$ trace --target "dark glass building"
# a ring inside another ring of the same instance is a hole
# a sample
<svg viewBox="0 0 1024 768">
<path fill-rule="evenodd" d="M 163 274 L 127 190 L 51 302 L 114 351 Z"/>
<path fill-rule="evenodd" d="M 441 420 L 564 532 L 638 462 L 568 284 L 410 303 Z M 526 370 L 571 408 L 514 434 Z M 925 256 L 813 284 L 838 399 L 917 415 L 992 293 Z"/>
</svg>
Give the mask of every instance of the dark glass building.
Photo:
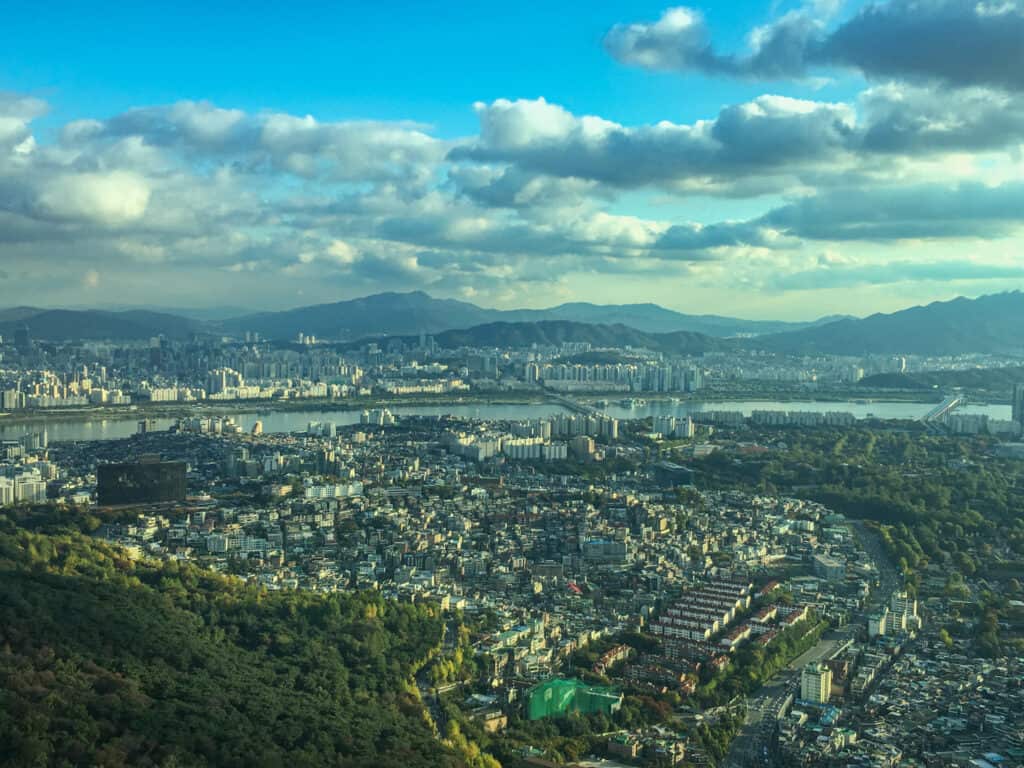
<svg viewBox="0 0 1024 768">
<path fill-rule="evenodd" d="M 105 506 L 114 505 L 184 501 L 186 494 L 186 464 L 182 462 L 166 462 L 155 459 L 144 459 L 136 463 L 101 464 L 97 466 L 98 503 Z"/>
</svg>

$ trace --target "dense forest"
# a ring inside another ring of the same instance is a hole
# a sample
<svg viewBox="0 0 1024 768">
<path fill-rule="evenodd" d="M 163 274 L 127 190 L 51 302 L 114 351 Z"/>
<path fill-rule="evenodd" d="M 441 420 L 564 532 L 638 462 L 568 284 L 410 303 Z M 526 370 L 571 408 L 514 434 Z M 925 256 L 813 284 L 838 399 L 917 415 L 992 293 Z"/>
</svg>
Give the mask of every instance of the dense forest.
<svg viewBox="0 0 1024 768">
<path fill-rule="evenodd" d="M 941 551 L 982 545 L 984 541 L 998 542 L 1018 555 L 1024 555 L 1024 462 L 995 458 L 991 453 L 992 441 L 987 438 L 955 438 L 859 428 L 850 430 L 778 430 L 761 436 L 775 440 L 767 453 L 740 457 L 726 450 L 692 464 L 699 472 L 697 483 L 706 488 L 741 488 L 773 494 L 782 493 L 813 499 L 845 515 L 891 525 L 905 525 L 920 533 L 922 544 L 934 557 Z"/>
<path fill-rule="evenodd" d="M 1002 399 L 1011 397 L 1015 385 L 1024 379 L 1024 368 L 1016 365 L 996 368 L 979 368 L 917 372 L 910 374 L 884 373 L 866 377 L 857 383 L 860 388 L 869 389 L 937 390 L 942 393 L 953 387 L 967 388 L 972 393 L 986 393 L 990 396 Z"/>
<path fill-rule="evenodd" d="M 122 551 L 92 539 L 85 532 L 99 521 L 78 514 L 59 522 L 53 512 L 0 515 L 0 766 L 266 766 L 459 766 L 465 761 L 436 741 L 412 677 L 439 649 L 443 623 L 433 608 L 393 603 L 371 594 L 349 596 L 269 591 L 186 564 L 130 560 Z"/>
</svg>

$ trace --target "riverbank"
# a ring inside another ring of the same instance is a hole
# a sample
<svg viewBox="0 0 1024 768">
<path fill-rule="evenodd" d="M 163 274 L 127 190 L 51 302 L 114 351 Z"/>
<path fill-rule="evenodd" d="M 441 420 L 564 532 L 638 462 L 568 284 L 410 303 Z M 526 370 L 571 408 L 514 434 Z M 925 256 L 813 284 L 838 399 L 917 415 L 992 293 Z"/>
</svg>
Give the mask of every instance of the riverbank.
<svg viewBox="0 0 1024 768">
<path fill-rule="evenodd" d="M 538 393 L 512 393 L 464 395 L 454 397 L 448 394 L 365 398 L 307 398 L 292 400 L 237 400 L 221 402 L 209 401 L 190 403 L 141 403 L 124 406 L 113 406 L 35 409 L 0 413 L 0 426 L 46 422 L 56 420 L 64 422 L 104 419 L 157 418 L 173 418 L 227 416 L 242 413 L 266 413 L 316 411 L 360 411 L 373 408 L 391 408 L 446 405 L 466 406 L 517 405 L 539 405 L 554 402 L 552 398 Z"/>
<path fill-rule="evenodd" d="M 515 391 L 495 393 L 439 394 L 375 397 L 335 398 L 307 398 L 291 400 L 260 400 L 206 401 L 191 403 L 138 403 L 126 406 L 108 406 L 40 409 L 0 412 L 0 426 L 60 421 L 65 422 L 113 419 L 172 418 L 226 416 L 242 413 L 267 414 L 285 412 L 320 411 L 358 411 L 374 408 L 400 408 L 404 407 L 530 405 L 558 404 L 565 397 L 590 405 L 603 401 L 616 406 L 620 400 L 636 398 L 651 403 L 693 406 L 750 402 L 771 402 L 779 405 L 808 403 L 865 405 L 892 403 L 935 404 L 942 398 L 936 392 L 855 392 L 843 390 L 829 391 L 769 391 L 753 390 L 705 391 L 690 394 L 601 392 L 573 393 L 566 394 L 546 391 Z M 992 404 L 1003 404 L 996 400 L 987 400 Z"/>
<path fill-rule="evenodd" d="M 812 402 L 841 404 L 848 403 L 904 403 L 937 404 L 943 400 L 943 394 L 936 391 L 870 390 L 791 391 L 761 390 L 756 389 L 738 390 L 724 391 L 702 390 L 698 393 L 681 394 L 677 393 L 636 393 L 612 392 L 608 393 L 588 392 L 574 398 L 588 405 L 603 400 L 613 404 L 625 399 L 640 399 L 651 402 L 708 403 L 726 403 L 744 401 L 771 401 L 783 404 Z M 1009 405 L 1009 399 L 1000 397 L 985 397 L 983 403 L 995 405 Z"/>
</svg>

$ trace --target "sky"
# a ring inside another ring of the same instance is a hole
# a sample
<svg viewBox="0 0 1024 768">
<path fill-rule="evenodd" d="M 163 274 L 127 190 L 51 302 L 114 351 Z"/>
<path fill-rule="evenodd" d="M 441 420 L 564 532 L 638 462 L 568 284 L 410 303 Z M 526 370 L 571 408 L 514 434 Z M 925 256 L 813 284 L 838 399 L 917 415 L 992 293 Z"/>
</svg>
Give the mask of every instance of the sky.
<svg viewBox="0 0 1024 768">
<path fill-rule="evenodd" d="M 0 305 L 290 308 L 386 291 L 417 290 L 494 307 L 544 307 L 568 301 L 653 302 L 681 311 L 781 320 L 892 311 L 917 303 L 1024 288 L 1024 0 L 740 1 L 685 6 L 651 2 L 517 2 L 195 3 L 82 3 L 10 4 L 0 31 Z"/>
</svg>

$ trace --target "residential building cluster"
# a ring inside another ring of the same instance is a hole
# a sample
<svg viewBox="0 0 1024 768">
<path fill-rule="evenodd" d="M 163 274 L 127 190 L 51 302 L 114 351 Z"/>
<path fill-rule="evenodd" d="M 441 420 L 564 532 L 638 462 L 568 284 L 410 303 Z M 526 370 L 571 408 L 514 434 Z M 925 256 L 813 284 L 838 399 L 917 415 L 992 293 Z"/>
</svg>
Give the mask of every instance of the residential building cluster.
<svg viewBox="0 0 1024 768">
<path fill-rule="evenodd" d="M 660 460 L 644 429 L 589 410 L 535 420 L 397 416 L 386 408 L 372 408 L 352 427 L 315 419 L 293 434 L 242 429 L 232 417 L 184 416 L 167 432 L 145 418 L 131 439 L 50 445 L 44 432 L 1 444 L 0 505 L 47 499 L 84 503 L 94 498 L 102 467 L 159 455 L 183 465 L 188 487 L 183 501 L 139 503 L 95 532 L 136 556 L 183 560 L 237 575 L 269 590 L 302 589 L 325 592 L 371 589 L 400 601 L 429 601 L 477 626 L 469 647 L 479 664 L 481 696 L 464 704 L 489 730 L 500 731 L 511 717 L 594 710 L 614 716 L 622 688 L 690 697 L 706 677 L 829 623 L 830 629 L 808 652 L 811 660 L 779 673 L 787 690 L 773 716 L 771 749 L 796 765 L 896 765 L 907 757 L 935 766 L 977 759 L 1008 767 L 1020 764 L 1022 706 L 1019 659 L 978 659 L 967 639 L 940 640 L 938 630 L 959 620 L 956 599 L 908 593 L 894 565 L 867 545 L 871 532 L 818 503 L 779 495 L 687 489 L 685 468 Z M 648 727 L 609 734 L 607 750 L 619 760 L 678 762 L 701 754 L 688 738 Z M 694 437 L 694 421 L 657 416 L 652 429 L 665 437 Z M 587 648 L 593 654 L 583 670 L 609 684 L 583 686 L 573 662 Z M 578 473 L 547 463 L 571 459 L 581 462 Z M 642 651 L 622 641 L 625 636 L 643 638 Z M 241 380 L 221 371 L 228 387 Z M 752 455 L 767 448 L 745 445 Z"/>
</svg>

